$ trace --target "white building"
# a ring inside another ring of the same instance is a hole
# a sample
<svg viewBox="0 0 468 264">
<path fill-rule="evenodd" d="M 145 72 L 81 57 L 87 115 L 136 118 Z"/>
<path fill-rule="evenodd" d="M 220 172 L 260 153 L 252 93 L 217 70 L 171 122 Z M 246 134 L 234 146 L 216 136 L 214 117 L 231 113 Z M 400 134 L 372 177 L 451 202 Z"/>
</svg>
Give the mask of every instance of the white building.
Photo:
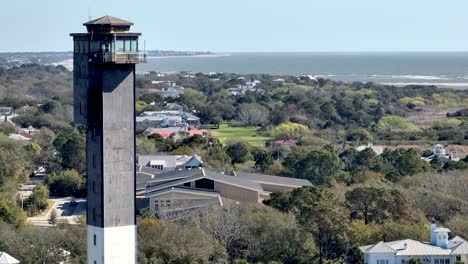
<svg viewBox="0 0 468 264">
<path fill-rule="evenodd" d="M 442 160 L 445 161 L 450 161 L 448 160 L 456 161 L 460 161 L 459 156 L 457 151 L 452 151 L 451 155 L 447 155 L 443 145 L 439 144 L 436 144 L 434 147 L 433 153 L 431 156 L 427 157 L 423 157 L 422 159 L 428 162 L 432 161 L 435 157 L 437 157 Z"/>
<path fill-rule="evenodd" d="M 14 258 L 10 255 L 4 252 L 1 252 L 0 250 L 0 264 L 16 264 L 20 263 L 20 261 Z"/>
<path fill-rule="evenodd" d="M 162 171 L 173 171 L 179 169 L 189 169 L 201 167 L 203 163 L 201 159 L 198 155 L 194 154 L 192 156 L 182 155 L 142 155 L 138 156 L 138 160 L 137 164 L 141 166 L 152 167 L 150 168 L 156 169 Z"/>
<path fill-rule="evenodd" d="M 360 249 L 364 254 L 364 264 L 406 264 L 413 258 L 421 259 L 423 264 L 454 264 L 458 261 L 468 263 L 468 242 L 462 238 L 458 236 L 450 240 L 448 234 L 451 230 L 441 227 L 437 228 L 436 224 L 432 221 L 431 228 L 431 242 L 422 242 L 409 239 L 389 242 L 380 241 L 379 243 L 360 247 Z"/>
<path fill-rule="evenodd" d="M 357 151 L 362 151 L 362 150 L 370 148 L 371 149 L 378 155 L 380 155 L 382 154 L 384 150 L 383 146 L 374 146 L 372 142 L 368 142 L 368 144 L 366 145 L 361 145 L 357 147 L 356 148 Z"/>
</svg>

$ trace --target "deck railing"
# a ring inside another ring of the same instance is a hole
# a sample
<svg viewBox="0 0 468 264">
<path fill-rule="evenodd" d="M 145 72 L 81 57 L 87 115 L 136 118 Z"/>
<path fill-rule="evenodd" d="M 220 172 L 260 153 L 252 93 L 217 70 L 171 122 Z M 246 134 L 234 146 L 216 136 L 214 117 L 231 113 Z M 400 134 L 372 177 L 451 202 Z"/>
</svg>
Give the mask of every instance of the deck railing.
<svg viewBox="0 0 468 264">
<path fill-rule="evenodd" d="M 146 62 L 146 54 L 142 52 L 103 52 L 99 54 L 102 62 L 109 63 L 123 64 L 130 63 L 142 63 Z"/>
</svg>

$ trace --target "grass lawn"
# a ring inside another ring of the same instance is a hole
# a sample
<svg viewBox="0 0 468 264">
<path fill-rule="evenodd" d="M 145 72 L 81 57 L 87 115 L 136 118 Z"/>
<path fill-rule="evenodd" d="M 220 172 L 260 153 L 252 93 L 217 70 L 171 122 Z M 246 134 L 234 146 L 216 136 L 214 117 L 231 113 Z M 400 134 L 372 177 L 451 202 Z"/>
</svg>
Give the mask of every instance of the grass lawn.
<svg viewBox="0 0 468 264">
<path fill-rule="evenodd" d="M 258 135 L 256 132 L 258 128 L 256 127 L 230 127 L 226 124 L 221 124 L 219 129 L 211 129 L 210 132 L 211 134 L 220 140 L 220 142 L 224 144 L 227 141 L 231 140 L 244 141 L 248 143 L 253 146 L 264 146 L 265 142 L 273 138 Z"/>
</svg>

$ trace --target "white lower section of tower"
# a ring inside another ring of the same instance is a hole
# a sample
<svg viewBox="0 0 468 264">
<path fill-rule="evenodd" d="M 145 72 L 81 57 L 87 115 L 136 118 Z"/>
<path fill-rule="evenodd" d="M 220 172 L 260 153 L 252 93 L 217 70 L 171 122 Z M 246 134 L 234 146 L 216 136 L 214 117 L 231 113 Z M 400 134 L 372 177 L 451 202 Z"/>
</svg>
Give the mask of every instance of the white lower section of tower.
<svg viewBox="0 0 468 264">
<path fill-rule="evenodd" d="M 129 264 L 136 264 L 136 226 L 132 225 L 130 226 L 108 227 L 102 228 L 89 225 L 87 227 L 87 264 L 118 264 L 122 263 Z"/>
</svg>

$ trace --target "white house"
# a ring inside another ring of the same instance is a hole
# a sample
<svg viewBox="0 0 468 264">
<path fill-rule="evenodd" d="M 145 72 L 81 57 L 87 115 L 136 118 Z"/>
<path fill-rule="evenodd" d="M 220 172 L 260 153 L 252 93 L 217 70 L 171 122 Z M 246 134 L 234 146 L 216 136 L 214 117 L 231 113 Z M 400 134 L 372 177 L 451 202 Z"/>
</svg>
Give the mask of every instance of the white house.
<svg viewBox="0 0 468 264">
<path fill-rule="evenodd" d="M 21 262 L 16 259 L 14 258 L 10 255 L 4 252 L 1 252 L 0 250 L 0 264 L 17 264 Z"/>
<path fill-rule="evenodd" d="M 452 151 L 451 155 L 447 155 L 443 145 L 439 144 L 436 144 L 434 147 L 433 153 L 431 156 L 427 157 L 423 157 L 422 159 L 428 162 L 432 161 L 433 159 L 437 157 L 442 160 L 445 161 L 450 161 L 448 160 L 456 161 L 460 161 L 459 156 L 457 151 Z"/>
<path fill-rule="evenodd" d="M 450 240 L 448 234 L 451 230 L 441 227 L 437 227 L 433 220 L 431 224 L 431 241 L 427 242 L 417 241 L 410 239 L 388 242 L 381 241 L 376 244 L 359 247 L 364 254 L 364 264 L 406 264 L 413 258 L 421 259 L 423 264 L 454 264 L 458 261 L 468 263 L 468 242 L 462 238 L 458 236 Z"/>
<path fill-rule="evenodd" d="M 201 167 L 203 163 L 201 159 L 196 153 L 191 156 L 183 155 L 142 155 L 138 156 L 138 165 L 143 166 L 150 167 L 162 171 L 173 171 L 177 169 L 189 169 Z"/>
<path fill-rule="evenodd" d="M 368 144 L 366 145 L 361 145 L 357 147 L 356 148 L 357 151 L 361 151 L 368 148 L 372 149 L 377 155 L 381 155 L 382 154 L 384 150 L 383 146 L 374 146 L 372 142 L 368 142 Z"/>
</svg>

